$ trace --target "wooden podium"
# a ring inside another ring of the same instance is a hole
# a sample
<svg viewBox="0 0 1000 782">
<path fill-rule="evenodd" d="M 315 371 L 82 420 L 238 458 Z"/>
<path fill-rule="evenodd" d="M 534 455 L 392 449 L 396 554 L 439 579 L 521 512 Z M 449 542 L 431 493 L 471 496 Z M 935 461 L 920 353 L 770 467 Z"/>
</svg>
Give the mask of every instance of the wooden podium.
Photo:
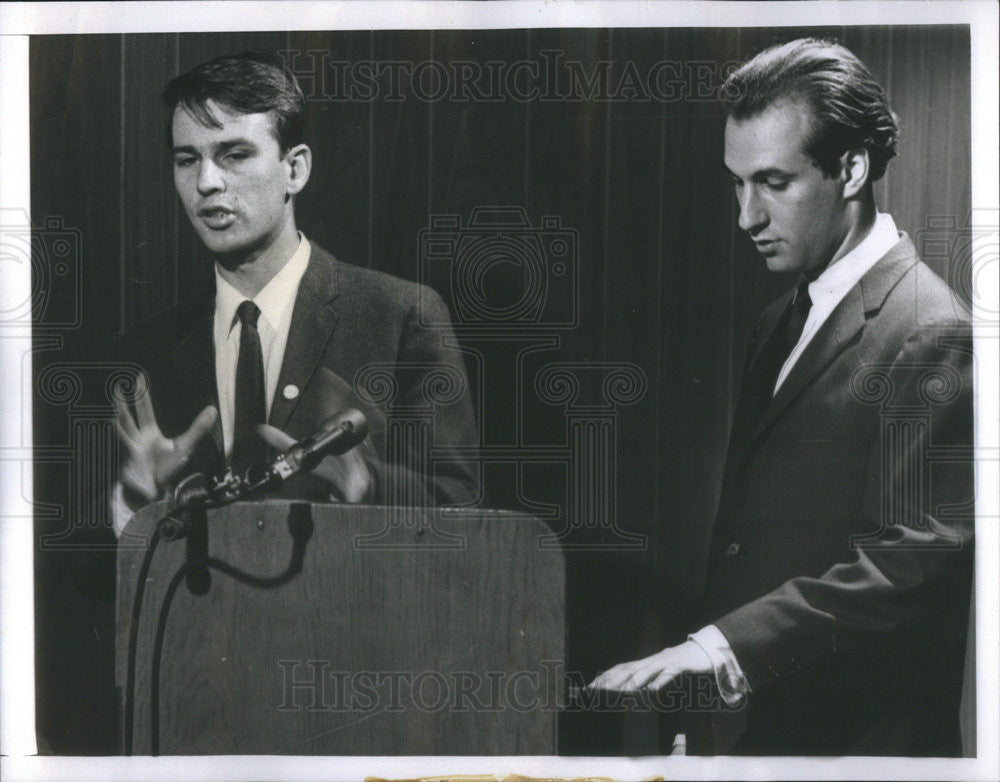
<svg viewBox="0 0 1000 782">
<path fill-rule="evenodd" d="M 141 606 L 135 667 L 131 746 L 133 754 L 497 754 L 556 754 L 556 705 L 563 700 L 565 562 L 547 527 L 535 518 L 501 511 L 425 510 L 269 501 L 237 504 L 209 512 L 202 532 L 177 541 L 160 540 L 151 561 Z M 153 504 L 134 517 L 119 544 L 116 679 L 122 695 L 122 735 L 126 737 L 129 628 L 141 563 L 165 506 Z"/>
</svg>

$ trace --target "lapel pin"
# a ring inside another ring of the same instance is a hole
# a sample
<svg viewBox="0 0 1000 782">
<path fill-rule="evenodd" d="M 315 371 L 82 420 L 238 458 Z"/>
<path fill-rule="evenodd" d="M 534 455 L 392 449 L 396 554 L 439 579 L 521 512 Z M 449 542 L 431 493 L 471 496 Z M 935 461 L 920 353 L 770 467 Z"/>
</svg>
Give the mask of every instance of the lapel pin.
<svg viewBox="0 0 1000 782">
<path fill-rule="evenodd" d="M 283 395 L 286 400 L 293 400 L 297 398 L 299 394 L 299 388 L 293 384 L 289 384 L 284 387 L 283 391 Z"/>
</svg>

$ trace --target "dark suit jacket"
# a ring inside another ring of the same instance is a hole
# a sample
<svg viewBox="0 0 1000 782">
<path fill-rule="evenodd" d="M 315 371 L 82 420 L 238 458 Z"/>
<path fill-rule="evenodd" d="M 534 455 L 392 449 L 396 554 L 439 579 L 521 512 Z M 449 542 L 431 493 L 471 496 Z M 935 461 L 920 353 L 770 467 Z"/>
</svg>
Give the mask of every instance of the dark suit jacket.
<svg viewBox="0 0 1000 782">
<path fill-rule="evenodd" d="M 707 576 L 705 622 L 714 622 L 728 640 L 752 688 L 746 711 L 746 730 L 733 751 L 738 754 L 821 754 L 950 755 L 959 752 L 958 711 L 969 605 L 973 541 L 972 360 L 970 327 L 952 291 L 919 258 L 905 234 L 842 300 L 808 346 L 759 421 L 734 420 Z M 747 360 L 750 366 L 788 301 L 790 293 L 764 312 Z"/>
<path fill-rule="evenodd" d="M 313 243 L 309 264 L 298 289 L 283 362 L 268 422 L 298 439 L 314 434 L 323 420 L 348 405 L 362 408 L 368 415 L 377 458 L 369 460 L 375 474 L 375 503 L 403 496 L 414 503 L 462 504 L 476 499 L 478 491 L 475 469 L 457 450 L 474 448 L 478 441 L 463 358 L 457 349 L 444 346 L 455 341 L 450 326 L 427 327 L 421 323 L 451 323 L 444 303 L 432 290 L 385 274 L 339 262 Z M 123 341 L 123 357 L 140 365 L 149 374 L 154 408 L 165 436 L 180 435 L 207 404 L 218 404 L 215 377 L 213 333 L 214 293 L 198 301 L 183 303 L 149 320 Z M 413 469 L 424 461 L 410 448 L 396 453 L 390 466 L 386 451 L 385 415 L 389 412 L 426 416 L 433 410 L 433 445 L 439 458 L 431 472 Z M 224 467 L 221 423 L 199 444 L 190 471 L 218 472 Z M 328 499 L 328 486 L 312 475 L 290 479 L 285 496 L 317 500 Z M 289 383 L 300 389 L 297 397 L 289 399 L 281 392 Z M 444 383 L 449 393 L 434 398 L 434 382 Z M 359 395 L 350 394 L 356 380 L 369 390 Z M 332 387 L 322 367 L 332 371 L 340 381 Z M 360 369 L 380 365 L 366 380 Z"/>
</svg>

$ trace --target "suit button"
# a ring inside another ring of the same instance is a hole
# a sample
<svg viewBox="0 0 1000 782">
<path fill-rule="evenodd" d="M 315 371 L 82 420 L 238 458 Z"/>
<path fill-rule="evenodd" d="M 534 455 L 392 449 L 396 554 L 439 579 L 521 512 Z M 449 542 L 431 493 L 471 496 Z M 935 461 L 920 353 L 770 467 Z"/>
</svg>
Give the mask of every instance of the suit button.
<svg viewBox="0 0 1000 782">
<path fill-rule="evenodd" d="M 740 545 L 734 542 L 729 545 L 726 550 L 726 554 L 729 556 L 736 556 L 740 551 Z"/>
</svg>

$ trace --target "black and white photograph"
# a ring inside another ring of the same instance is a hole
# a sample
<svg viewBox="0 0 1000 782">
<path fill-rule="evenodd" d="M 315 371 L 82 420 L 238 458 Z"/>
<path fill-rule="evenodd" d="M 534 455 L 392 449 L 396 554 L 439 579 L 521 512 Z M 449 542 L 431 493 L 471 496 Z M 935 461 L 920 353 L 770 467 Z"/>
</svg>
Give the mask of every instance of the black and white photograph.
<svg viewBox="0 0 1000 782">
<path fill-rule="evenodd" d="M 0 762 L 4 779 L 995 779 L 1000 771 L 1000 560 L 998 6 L 982 2 L 550 2 L 199 2 L 11 4 L 0 19 Z"/>
</svg>

